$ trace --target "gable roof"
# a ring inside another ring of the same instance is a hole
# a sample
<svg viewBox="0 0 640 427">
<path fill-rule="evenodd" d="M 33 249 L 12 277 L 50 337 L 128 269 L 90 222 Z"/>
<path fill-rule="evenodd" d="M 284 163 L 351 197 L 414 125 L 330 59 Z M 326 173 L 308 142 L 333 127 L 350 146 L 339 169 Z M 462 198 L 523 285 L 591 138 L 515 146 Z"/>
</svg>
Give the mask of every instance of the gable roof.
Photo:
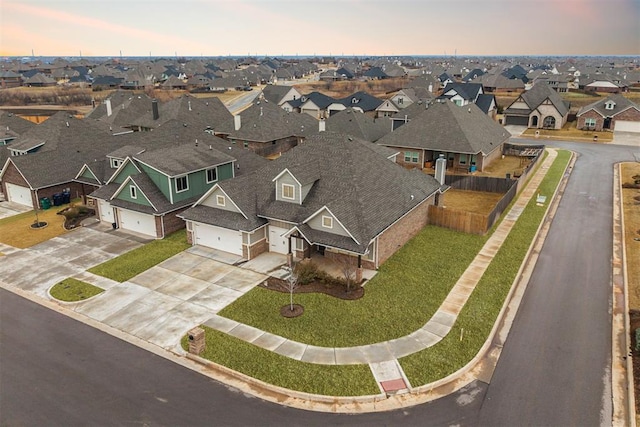
<svg viewBox="0 0 640 427">
<path fill-rule="evenodd" d="M 332 132 L 340 133 L 353 136 L 353 137 L 367 141 L 374 142 L 386 134 L 391 131 L 391 123 L 389 119 L 374 119 L 361 112 L 357 111 L 352 108 L 348 108 L 330 116 L 326 121 L 326 130 Z"/>
<path fill-rule="evenodd" d="M 318 121 L 307 114 L 290 113 L 279 107 L 275 103 L 267 102 L 257 102 L 240 114 L 241 124 L 240 129 L 229 132 L 229 138 L 239 140 L 262 142 L 268 142 L 293 136 L 303 136 L 317 131 L 318 127 Z"/>
<path fill-rule="evenodd" d="M 419 171 L 410 171 L 389 160 L 374 149 L 371 143 L 340 134 L 325 132 L 308 138 L 305 143 L 290 150 L 255 173 L 219 183 L 220 187 L 249 218 L 243 219 L 240 215 L 202 206 L 196 206 L 185 211 L 184 217 L 232 229 L 251 230 L 266 223 L 266 217 L 296 224 L 302 232 L 318 244 L 323 244 L 362 254 L 366 252 L 368 245 L 375 237 L 416 206 L 440 190 L 440 185 L 434 178 Z M 294 174 L 309 165 L 309 159 L 313 159 L 316 168 L 311 175 L 300 179 L 313 182 L 311 189 L 301 205 L 276 200 L 273 179 L 287 169 Z M 354 239 L 311 229 L 303 222 L 324 207 L 328 208 Z"/>
<path fill-rule="evenodd" d="M 337 100 L 337 102 L 347 107 L 356 107 L 366 112 L 374 110 L 381 105 L 384 101 L 371 95 L 368 93 L 363 91 L 359 91 L 343 98 Z"/>
<path fill-rule="evenodd" d="M 578 111 L 577 116 L 580 116 L 588 111 L 593 110 L 600 114 L 603 117 L 612 117 L 630 108 L 634 108 L 640 111 L 640 107 L 620 94 L 615 94 L 603 99 L 602 99 L 583 107 Z M 610 101 L 615 102 L 614 108 L 609 110 L 605 108 L 605 104 Z"/>
<path fill-rule="evenodd" d="M 461 97 L 466 100 L 473 102 L 475 101 L 479 94 L 481 94 L 483 89 L 482 84 L 478 83 L 448 83 L 443 90 L 443 93 L 441 97 L 448 98 L 455 96 L 456 95 L 449 95 L 448 92 L 453 91 Z"/>
<path fill-rule="evenodd" d="M 557 92 L 550 88 L 548 84 L 544 82 L 538 82 L 530 89 L 520 95 L 520 96 L 514 103 L 520 99 L 526 103 L 530 110 L 534 110 L 540 106 L 546 99 L 549 99 L 559 113 L 563 116 L 567 114 L 569 110 L 561 97 Z M 506 109 L 508 111 L 510 107 Z"/>
<path fill-rule="evenodd" d="M 380 139 L 377 143 L 386 146 L 393 147 L 414 148 L 472 154 L 488 154 L 497 148 L 511 136 L 505 129 L 485 114 L 474 104 L 470 104 L 460 107 L 451 102 L 439 102 L 429 106 L 407 123 Z"/>
<path fill-rule="evenodd" d="M 183 144 L 176 146 L 171 146 L 143 152 L 132 156 L 135 160 L 147 165 L 161 172 L 170 177 L 174 177 L 192 172 L 235 161 L 233 157 L 225 153 L 213 148 L 212 144 L 207 145 L 201 142 L 197 144 Z"/>
</svg>

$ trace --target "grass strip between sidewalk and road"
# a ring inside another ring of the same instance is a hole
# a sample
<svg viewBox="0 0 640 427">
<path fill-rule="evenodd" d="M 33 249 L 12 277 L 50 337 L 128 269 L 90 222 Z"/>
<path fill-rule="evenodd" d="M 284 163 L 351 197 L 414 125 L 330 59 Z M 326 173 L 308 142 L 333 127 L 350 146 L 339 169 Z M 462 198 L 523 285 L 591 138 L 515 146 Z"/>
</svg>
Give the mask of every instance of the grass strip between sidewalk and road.
<svg viewBox="0 0 640 427">
<path fill-rule="evenodd" d="M 454 372 L 466 364 L 476 355 L 488 336 L 547 208 L 538 207 L 534 197 L 527 206 L 465 306 L 451 332 L 439 344 L 399 360 L 413 387 L 440 379 Z M 228 335 L 203 326 L 206 332 L 207 350 L 201 357 L 274 385 L 300 391 L 322 395 L 343 396 L 366 395 L 379 393 L 370 383 L 374 379 L 367 365 L 316 365 L 298 361 L 281 356 Z M 412 261 L 420 264 L 429 264 L 433 261 L 418 251 L 422 249 L 420 237 L 428 238 L 430 231 L 428 226 L 419 236 L 415 238 L 384 265 L 395 265 L 393 269 L 399 271 L 410 270 L 420 279 L 421 269 L 413 270 L 414 264 L 404 264 L 400 262 Z M 558 156 L 540 185 L 538 193 L 550 196 L 555 192 L 571 156 L 571 152 L 559 151 Z M 360 330 L 348 311 L 342 311 L 342 317 L 332 319 L 332 323 L 345 323 L 354 330 Z M 389 320 L 386 311 L 374 311 L 369 315 L 386 325 Z M 419 319 L 422 325 L 425 321 L 422 315 L 416 316 L 415 304 L 411 301 L 403 309 Z M 417 251 L 414 258 L 402 253 L 405 248 L 409 251 Z M 446 257 L 439 257 L 435 260 L 445 263 L 451 260 Z M 182 343 L 184 350 L 188 348 L 185 336 Z M 276 312 L 282 300 L 272 306 Z M 474 241 L 477 236 L 463 235 Z M 465 331 L 461 342 L 460 335 L 462 327 Z M 407 286 L 414 286 L 415 281 L 411 281 Z M 401 280 L 394 285 L 403 285 Z M 319 323 L 318 328 L 326 326 Z M 315 331 L 307 330 L 310 335 Z M 386 294 L 377 295 L 384 298 Z"/>
<path fill-rule="evenodd" d="M 119 282 L 123 282 L 128 280 L 171 257 L 192 246 L 186 241 L 186 232 L 184 229 L 175 232 L 160 240 L 156 240 L 89 269 L 88 271 L 94 274 Z"/>
<path fill-rule="evenodd" d="M 330 396 L 355 396 L 380 394 L 379 389 L 368 365 L 319 365 L 298 361 L 261 348 L 203 325 L 207 346 L 201 357 L 268 383 L 289 389 Z M 188 343 L 186 335 L 181 342 L 183 349 L 188 350 Z"/>
<path fill-rule="evenodd" d="M 61 301 L 68 302 L 75 302 L 84 300 L 104 292 L 104 289 L 98 287 L 86 282 L 72 278 L 67 278 L 56 284 L 51 288 L 50 292 L 51 296 Z"/>
<path fill-rule="evenodd" d="M 478 352 L 486 340 L 502 307 L 531 243 L 546 212 L 546 207 L 537 206 L 535 196 L 530 201 L 477 285 L 448 335 L 436 345 L 400 359 L 400 363 L 411 384 L 415 386 L 429 383 L 445 377 L 456 371 L 468 363 Z M 536 192 L 551 197 L 554 193 L 562 177 L 571 156 L 570 152 L 560 150 L 556 159 Z"/>
</svg>

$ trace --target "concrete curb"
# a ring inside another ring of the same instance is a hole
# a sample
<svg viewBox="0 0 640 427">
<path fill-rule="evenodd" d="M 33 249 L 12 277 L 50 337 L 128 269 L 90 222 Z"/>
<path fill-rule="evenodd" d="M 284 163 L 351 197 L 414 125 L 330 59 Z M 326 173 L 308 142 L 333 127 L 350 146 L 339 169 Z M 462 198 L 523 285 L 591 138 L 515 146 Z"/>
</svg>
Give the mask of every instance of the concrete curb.
<svg viewBox="0 0 640 427">
<path fill-rule="evenodd" d="M 626 264 L 626 253 L 624 215 L 621 176 L 621 165 L 619 162 L 614 168 L 613 199 L 613 225 L 612 284 L 612 357 L 611 368 L 612 402 L 613 406 L 612 417 L 612 425 L 636 427 L 635 410 L 635 396 L 633 372 L 633 363 L 631 355 L 630 322 L 628 300 L 628 284 Z"/>
<path fill-rule="evenodd" d="M 287 389 L 269 384 L 194 355 L 188 354 L 188 358 L 199 362 L 230 377 L 248 384 L 253 393 L 261 398 L 277 403 L 297 408 L 324 412 L 355 413 L 377 412 L 398 409 L 413 406 L 435 400 L 458 390 L 477 379 L 488 383 L 499 358 L 502 346 L 508 334 L 510 327 L 527 285 L 551 221 L 548 216 L 553 207 L 554 214 L 560 201 L 559 193 L 564 190 L 568 177 L 565 172 L 571 169 L 577 160 L 574 152 L 566 167 L 565 171 L 552 196 L 542 220 L 521 265 L 494 325 L 486 341 L 473 359 L 459 370 L 443 378 L 428 384 L 412 388 L 409 393 L 394 395 L 388 397 L 383 394 L 378 395 L 346 397 L 318 395 Z M 497 332 L 500 331 L 500 338 L 494 343 Z"/>
</svg>

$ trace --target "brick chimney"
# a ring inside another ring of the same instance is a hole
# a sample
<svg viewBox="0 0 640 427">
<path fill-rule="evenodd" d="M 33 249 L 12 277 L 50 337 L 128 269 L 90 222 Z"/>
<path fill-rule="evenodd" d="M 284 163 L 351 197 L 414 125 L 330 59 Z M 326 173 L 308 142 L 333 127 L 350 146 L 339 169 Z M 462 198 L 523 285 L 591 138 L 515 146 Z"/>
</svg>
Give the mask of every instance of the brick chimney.
<svg viewBox="0 0 640 427">
<path fill-rule="evenodd" d="M 153 99 L 152 102 L 152 112 L 153 120 L 158 120 L 159 118 L 159 114 L 158 101 L 155 99 Z"/>
</svg>

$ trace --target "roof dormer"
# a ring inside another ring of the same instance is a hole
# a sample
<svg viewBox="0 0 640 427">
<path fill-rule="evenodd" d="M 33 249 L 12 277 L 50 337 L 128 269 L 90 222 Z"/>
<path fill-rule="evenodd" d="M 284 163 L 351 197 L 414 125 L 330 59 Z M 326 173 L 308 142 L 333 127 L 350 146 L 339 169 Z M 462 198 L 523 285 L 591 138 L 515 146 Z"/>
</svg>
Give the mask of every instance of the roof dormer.
<svg viewBox="0 0 640 427">
<path fill-rule="evenodd" d="M 297 166 L 295 170 L 286 168 L 272 180 L 275 184 L 276 196 L 276 200 L 291 203 L 295 203 L 301 205 L 317 179 L 318 174 L 316 172 L 315 163 Z"/>
<path fill-rule="evenodd" d="M 612 100 L 607 100 L 604 105 L 606 110 L 613 110 L 615 107 L 616 103 Z"/>
</svg>

